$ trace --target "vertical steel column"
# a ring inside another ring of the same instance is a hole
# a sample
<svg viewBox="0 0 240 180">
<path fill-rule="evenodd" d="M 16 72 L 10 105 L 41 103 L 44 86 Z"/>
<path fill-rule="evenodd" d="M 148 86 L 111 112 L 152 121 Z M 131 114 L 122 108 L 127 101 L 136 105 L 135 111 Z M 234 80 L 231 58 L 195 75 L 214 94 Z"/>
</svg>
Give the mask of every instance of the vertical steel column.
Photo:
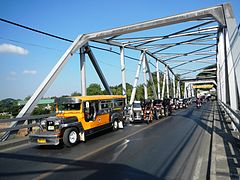
<svg viewBox="0 0 240 180">
<path fill-rule="evenodd" d="M 173 98 L 177 97 L 176 96 L 176 90 L 175 87 L 176 89 L 175 84 L 175 75 L 173 73 Z"/>
<path fill-rule="evenodd" d="M 229 88 L 230 84 L 229 83 L 228 68 L 228 59 L 226 40 L 226 28 L 222 28 L 224 41 L 224 56 L 225 72 L 225 76 L 226 74 L 224 81 L 225 79 L 225 84 L 226 92 L 225 97 L 226 95 L 225 99 L 226 97 L 226 102 L 229 106 L 230 104 L 230 95 Z"/>
<path fill-rule="evenodd" d="M 112 95 L 112 92 L 104 76 L 104 75 L 101 70 L 100 66 L 99 66 L 95 57 L 89 46 L 86 46 L 85 49 L 86 49 L 86 53 L 87 53 L 96 71 L 100 79 L 103 84 L 104 87 L 108 93 L 108 94 Z"/>
<path fill-rule="evenodd" d="M 126 81 L 125 66 L 124 51 L 124 47 L 120 47 L 120 53 L 121 67 L 122 82 L 122 92 L 123 96 L 124 96 L 126 97 L 125 102 L 125 104 L 127 104 L 127 100 L 126 87 Z"/>
<path fill-rule="evenodd" d="M 218 89 L 220 92 L 219 97 L 218 97 L 222 102 L 226 103 L 226 82 L 224 77 L 226 77 L 225 62 L 224 58 L 225 59 L 224 36 L 223 31 L 219 31 L 218 36 L 219 36 L 218 43 L 217 63 L 218 83 Z"/>
<path fill-rule="evenodd" d="M 189 84 L 188 87 L 188 98 L 193 96 L 192 95 L 192 93 L 191 95 L 192 91 L 192 84 Z"/>
<path fill-rule="evenodd" d="M 144 56 L 142 51 L 141 54 L 139 62 L 137 66 L 136 76 L 135 77 L 132 91 L 130 100 L 129 104 L 132 105 L 134 101 L 136 93 L 136 89 L 139 78 L 141 66 L 142 66 L 143 58 Z"/>
<path fill-rule="evenodd" d="M 86 86 L 86 69 L 85 65 L 86 67 L 85 58 L 85 50 L 84 48 L 80 48 L 80 64 L 81 80 L 81 92 L 82 96 L 86 96 L 87 95 Z"/>
<path fill-rule="evenodd" d="M 237 78 L 238 75 L 239 77 L 240 71 L 239 50 L 240 44 L 240 38 L 239 25 L 236 20 L 234 16 L 232 8 L 230 4 L 224 4 L 223 6 L 224 10 L 225 11 L 223 11 L 226 24 L 225 31 L 226 51 L 228 67 L 229 86 L 230 104 L 231 108 L 234 110 L 240 109 L 240 78 Z"/>
<path fill-rule="evenodd" d="M 148 95 L 147 82 L 147 74 L 146 76 L 147 70 L 146 66 L 147 62 L 145 61 L 147 61 L 145 52 L 142 53 L 144 53 L 143 58 L 143 70 L 144 82 L 143 87 L 144 85 L 144 99 L 148 99 Z"/>
<path fill-rule="evenodd" d="M 165 67 L 163 79 L 162 91 L 161 100 L 165 99 L 164 98 L 165 89 L 166 77 L 166 65 Z"/>
<path fill-rule="evenodd" d="M 188 83 L 184 82 L 184 98 L 187 98 L 188 94 Z"/>
<path fill-rule="evenodd" d="M 153 93 L 154 99 L 157 99 L 157 96 L 155 87 L 153 79 L 151 72 L 151 70 L 147 60 L 146 54 L 144 52 L 144 56 L 147 69 L 149 77 L 149 78 L 151 85 Z"/>
<path fill-rule="evenodd" d="M 166 80 L 167 94 L 167 98 L 169 98 L 169 70 L 167 66 L 166 67 Z"/>
<path fill-rule="evenodd" d="M 232 54 L 232 49 L 231 49 L 229 37 L 227 32 L 225 33 L 226 43 L 227 60 L 228 64 L 228 73 L 229 89 L 229 93 L 230 97 L 229 99 L 231 108 L 234 110 L 237 110 L 238 108 L 238 103 L 237 86 L 237 80 L 235 72 L 234 62 Z"/>
<path fill-rule="evenodd" d="M 177 80 L 176 95 L 176 99 L 177 98 L 179 97 L 179 93 L 178 88 L 179 80 Z"/>
<path fill-rule="evenodd" d="M 177 91 L 178 93 L 177 98 L 179 98 L 180 100 L 181 96 L 181 92 L 180 79 L 177 84 Z"/>
<path fill-rule="evenodd" d="M 194 91 L 193 84 L 191 84 L 191 97 L 194 97 L 195 96 Z"/>
<path fill-rule="evenodd" d="M 159 62 L 160 61 L 156 60 L 156 65 L 157 79 L 157 88 L 158 86 L 157 92 L 158 90 L 157 96 L 158 94 L 158 99 L 161 99 L 160 88 L 160 80 L 159 67 Z"/>
</svg>

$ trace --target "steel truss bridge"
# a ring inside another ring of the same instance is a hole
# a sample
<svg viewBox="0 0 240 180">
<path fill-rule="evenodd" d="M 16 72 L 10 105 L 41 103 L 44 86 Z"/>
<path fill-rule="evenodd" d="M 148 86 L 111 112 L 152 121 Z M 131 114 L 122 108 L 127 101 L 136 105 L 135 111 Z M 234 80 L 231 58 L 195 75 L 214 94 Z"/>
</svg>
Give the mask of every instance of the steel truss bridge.
<svg viewBox="0 0 240 180">
<path fill-rule="evenodd" d="M 217 6 L 167 17 L 161 18 L 93 33 L 79 35 L 72 43 L 46 77 L 23 108 L 15 119 L 5 120 L 1 122 L 12 122 L 11 127 L 0 131 L 1 132 L 6 132 L 0 140 L 5 141 L 10 136 L 22 128 L 32 128 L 34 124 L 24 124 L 25 120 L 43 118 L 44 117 L 29 117 L 35 107 L 74 53 L 79 52 L 80 56 L 81 92 L 83 96 L 87 95 L 86 86 L 86 56 L 88 56 L 102 83 L 108 94 L 112 94 L 110 87 L 104 74 L 104 70 L 99 65 L 98 60 L 92 49 L 96 47 L 91 44 L 108 45 L 119 48 L 119 59 L 121 64 L 122 90 L 122 94 L 126 97 L 126 59 L 127 61 L 126 51 L 130 50 L 135 51 L 140 53 L 133 81 L 133 88 L 131 94 L 130 101 L 125 103 L 131 105 L 135 99 L 137 87 L 142 68 L 144 84 L 144 98 L 148 100 L 147 80 L 150 82 L 154 98 L 159 99 L 166 97 L 188 98 L 194 96 L 193 87 L 194 84 L 211 83 L 217 87 L 217 100 L 221 110 L 230 117 L 232 126 L 235 132 L 240 130 L 239 118 L 240 100 L 240 79 L 238 74 L 240 74 L 240 37 L 239 26 L 234 16 L 232 8 L 230 4 L 223 4 Z M 151 65 L 155 68 L 155 72 L 157 76 L 157 88 L 155 87 L 152 76 Z M 201 71 L 206 72 L 207 76 L 196 77 L 195 74 Z M 184 84 L 184 94 L 181 94 L 181 84 Z M 163 72 L 163 79 L 160 78 L 160 72 Z M 206 69 L 212 64 L 213 69 Z M 153 60 L 150 63 L 149 59 Z"/>
</svg>

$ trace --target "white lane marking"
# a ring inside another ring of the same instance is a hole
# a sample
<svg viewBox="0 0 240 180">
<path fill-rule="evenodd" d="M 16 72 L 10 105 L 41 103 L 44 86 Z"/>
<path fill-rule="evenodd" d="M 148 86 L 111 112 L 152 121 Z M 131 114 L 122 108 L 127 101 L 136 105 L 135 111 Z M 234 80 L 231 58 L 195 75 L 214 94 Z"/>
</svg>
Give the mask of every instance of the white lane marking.
<svg viewBox="0 0 240 180">
<path fill-rule="evenodd" d="M 117 147 L 114 154 L 113 153 L 113 157 L 111 161 L 108 162 L 111 163 L 115 161 L 120 155 L 127 147 L 129 142 L 131 141 L 127 139 L 125 139 L 124 142 Z"/>
<path fill-rule="evenodd" d="M 201 156 L 200 158 L 198 158 L 197 164 L 194 171 L 193 180 L 198 180 L 200 176 L 200 173 L 203 159 Z"/>
</svg>

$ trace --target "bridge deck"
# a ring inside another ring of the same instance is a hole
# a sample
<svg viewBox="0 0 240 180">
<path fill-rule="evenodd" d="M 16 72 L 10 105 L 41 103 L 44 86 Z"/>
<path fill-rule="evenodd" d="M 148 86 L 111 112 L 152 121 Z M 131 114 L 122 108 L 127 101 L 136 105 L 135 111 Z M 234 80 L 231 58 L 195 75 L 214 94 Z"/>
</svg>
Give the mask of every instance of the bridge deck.
<svg viewBox="0 0 240 180">
<path fill-rule="evenodd" d="M 237 144 L 238 141 L 227 134 L 228 130 L 230 130 L 219 114 L 218 108 L 215 103 L 210 102 L 203 105 L 201 109 L 198 109 L 194 106 L 174 112 L 172 116 L 158 121 L 154 121 L 151 125 L 142 124 L 128 125 L 125 129 L 114 132 L 106 132 L 90 139 L 85 143 L 81 143 L 72 148 L 58 147 L 40 147 L 29 144 L 21 147 L 0 151 L 0 175 L 1 179 L 40 179 L 44 178 L 51 179 L 61 178 L 82 179 L 154 179 L 162 178 L 169 179 L 205 179 L 211 175 L 211 179 L 225 179 L 228 177 L 238 177 L 239 163 L 239 152 Z M 210 143 L 213 142 L 213 147 Z M 213 125 L 215 127 L 213 132 Z"/>
</svg>

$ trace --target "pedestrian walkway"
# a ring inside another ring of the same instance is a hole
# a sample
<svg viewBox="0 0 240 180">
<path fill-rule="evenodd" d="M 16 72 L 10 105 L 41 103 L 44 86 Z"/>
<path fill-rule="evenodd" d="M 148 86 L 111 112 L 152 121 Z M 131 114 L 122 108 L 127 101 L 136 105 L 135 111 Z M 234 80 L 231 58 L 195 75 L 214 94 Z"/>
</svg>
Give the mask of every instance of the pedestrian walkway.
<svg viewBox="0 0 240 180">
<path fill-rule="evenodd" d="M 214 127 L 212 143 L 212 147 L 211 168 L 211 179 L 215 180 L 240 179 L 240 140 L 235 137 L 234 138 L 234 133 L 232 132 L 231 121 L 228 117 L 227 114 L 222 111 L 221 107 L 216 104 L 215 103 L 214 110 Z"/>
</svg>

